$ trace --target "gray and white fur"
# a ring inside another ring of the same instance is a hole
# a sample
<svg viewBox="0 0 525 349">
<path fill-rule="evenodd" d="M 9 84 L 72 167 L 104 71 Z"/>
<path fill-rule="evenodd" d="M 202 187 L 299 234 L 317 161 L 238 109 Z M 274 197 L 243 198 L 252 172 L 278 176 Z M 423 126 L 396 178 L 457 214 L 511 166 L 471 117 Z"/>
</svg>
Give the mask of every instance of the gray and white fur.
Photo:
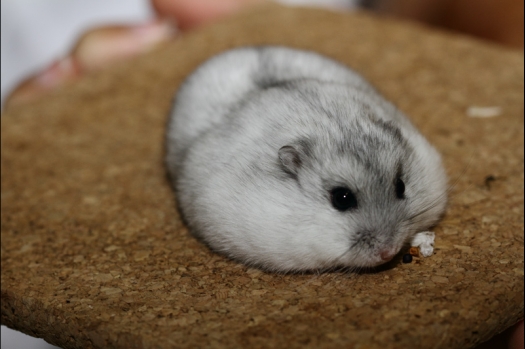
<svg viewBox="0 0 525 349">
<path fill-rule="evenodd" d="M 233 49 L 208 60 L 188 77 L 176 95 L 167 131 L 167 165 L 177 193 L 179 208 L 192 233 L 214 250 L 239 261 L 271 271 L 290 272 L 345 267 L 356 268 L 377 266 L 391 259 L 417 234 L 436 223 L 445 210 L 447 182 L 439 154 L 396 107 L 387 101 L 360 75 L 338 62 L 312 52 L 270 46 Z M 335 188 L 344 188 L 349 194 L 341 194 Z M 350 208 L 341 211 L 341 201 Z M 348 197 L 356 199 L 348 204 Z"/>
</svg>

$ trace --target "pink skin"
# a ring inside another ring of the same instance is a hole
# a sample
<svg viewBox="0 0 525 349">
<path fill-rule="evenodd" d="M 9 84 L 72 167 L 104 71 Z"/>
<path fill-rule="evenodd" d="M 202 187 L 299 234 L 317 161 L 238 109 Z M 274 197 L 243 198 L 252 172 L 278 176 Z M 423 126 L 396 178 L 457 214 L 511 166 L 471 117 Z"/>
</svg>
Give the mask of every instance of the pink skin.
<svg viewBox="0 0 525 349">
<path fill-rule="evenodd" d="M 382 260 L 384 261 L 388 261 L 392 259 L 396 254 L 394 251 L 388 250 L 383 250 L 385 251 L 381 251 L 380 255 Z"/>
<path fill-rule="evenodd" d="M 110 65 L 139 55 L 150 50 L 159 44 L 174 38 L 176 34 L 237 12 L 245 8 L 267 0 L 151 0 L 153 7 L 158 15 L 158 19 L 150 23 L 133 26 L 108 26 L 93 29 L 83 34 L 68 56 L 61 58 L 39 73 L 27 79 L 18 86 L 6 100 L 4 105 L 6 109 L 14 105 L 26 103 L 36 99 L 59 87 L 76 80 L 85 74 L 103 69 Z M 173 27 L 173 23 L 177 23 L 177 28 Z"/>
<path fill-rule="evenodd" d="M 512 333 L 509 340 L 509 349 L 523 349 L 524 347 L 524 322 L 522 319 L 514 328 L 511 332 Z"/>
<path fill-rule="evenodd" d="M 239 11 L 247 7 L 263 2 L 265 0 L 181 0 L 152 0 L 152 5 L 160 16 L 167 16 L 176 19 L 179 28 L 183 30 L 189 29 L 200 25 L 226 16 Z"/>
</svg>

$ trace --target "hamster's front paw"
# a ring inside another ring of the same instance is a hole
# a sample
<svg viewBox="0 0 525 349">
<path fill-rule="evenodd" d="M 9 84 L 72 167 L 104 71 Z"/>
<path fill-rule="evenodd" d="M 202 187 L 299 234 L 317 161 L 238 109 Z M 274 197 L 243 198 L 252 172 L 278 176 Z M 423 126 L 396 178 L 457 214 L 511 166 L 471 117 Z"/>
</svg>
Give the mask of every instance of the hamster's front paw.
<svg viewBox="0 0 525 349">
<path fill-rule="evenodd" d="M 423 231 L 425 232 L 420 232 L 415 235 L 414 236 L 411 242 L 411 246 L 418 247 L 420 254 L 424 257 L 428 257 L 433 254 L 434 246 L 435 233 L 430 231 Z"/>
</svg>

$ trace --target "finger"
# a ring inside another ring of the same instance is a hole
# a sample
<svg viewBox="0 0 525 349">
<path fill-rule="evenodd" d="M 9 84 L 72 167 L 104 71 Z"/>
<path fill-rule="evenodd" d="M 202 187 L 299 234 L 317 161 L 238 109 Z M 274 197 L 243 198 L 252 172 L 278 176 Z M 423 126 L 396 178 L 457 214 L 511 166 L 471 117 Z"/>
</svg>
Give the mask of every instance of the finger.
<svg viewBox="0 0 525 349">
<path fill-rule="evenodd" d="M 4 108 L 7 109 L 15 105 L 26 103 L 37 98 L 62 85 L 75 80 L 80 76 L 80 72 L 77 66 L 70 56 L 66 58 L 56 61 L 46 69 L 34 76 L 27 79 L 18 85 L 10 94 L 6 99 L 4 103 Z"/>
<path fill-rule="evenodd" d="M 152 4 L 159 16 L 171 18 L 175 19 L 179 28 L 183 30 L 189 29 L 197 26 L 234 13 L 254 5 L 264 2 L 266 0 L 152 0 Z"/>
<path fill-rule="evenodd" d="M 150 50 L 157 45 L 169 39 L 175 35 L 174 27 L 168 22 L 164 20 L 154 22 L 144 25 L 129 27 L 107 27 L 99 28 L 86 32 L 79 40 L 70 54 L 66 58 L 58 60 L 46 69 L 36 75 L 25 80 L 7 97 L 4 104 L 5 108 L 35 99 L 58 87 L 75 80 L 85 73 L 99 70 L 107 66 Z"/>
<path fill-rule="evenodd" d="M 84 34 L 78 41 L 71 54 L 72 57 L 82 72 L 96 71 L 106 66 L 124 59 L 136 56 L 151 49 L 160 43 L 168 40 L 175 35 L 175 29 L 167 20 L 158 20 L 144 25 L 128 27 L 105 27 L 92 30 Z"/>
<path fill-rule="evenodd" d="M 520 322 L 514 327 L 513 332 L 510 338 L 509 343 L 509 348 L 512 349 L 517 349 L 524 348 L 524 324 L 523 320 Z"/>
</svg>

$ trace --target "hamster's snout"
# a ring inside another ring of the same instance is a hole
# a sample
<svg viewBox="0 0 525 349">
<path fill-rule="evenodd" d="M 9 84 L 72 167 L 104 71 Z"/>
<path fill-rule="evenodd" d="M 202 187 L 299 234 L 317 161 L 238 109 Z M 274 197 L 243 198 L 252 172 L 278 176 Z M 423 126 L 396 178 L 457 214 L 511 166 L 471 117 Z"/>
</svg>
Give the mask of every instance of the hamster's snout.
<svg viewBox="0 0 525 349">
<path fill-rule="evenodd" d="M 391 250 L 384 250 L 380 251 L 380 256 L 383 261 L 389 261 L 396 255 L 396 251 L 389 249 Z"/>
</svg>

